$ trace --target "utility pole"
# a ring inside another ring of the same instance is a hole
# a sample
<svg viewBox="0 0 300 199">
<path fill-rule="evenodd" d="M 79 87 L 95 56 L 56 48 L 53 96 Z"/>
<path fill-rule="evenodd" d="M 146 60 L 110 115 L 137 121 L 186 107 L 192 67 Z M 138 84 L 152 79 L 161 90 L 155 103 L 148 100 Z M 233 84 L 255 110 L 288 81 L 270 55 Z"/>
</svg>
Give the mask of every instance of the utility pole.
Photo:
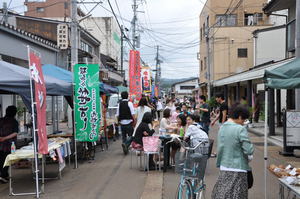
<svg viewBox="0 0 300 199">
<path fill-rule="evenodd" d="M 77 0 L 71 0 L 71 37 L 70 41 L 71 47 L 71 71 L 73 75 L 73 69 L 74 65 L 78 63 L 78 30 L 77 11 Z M 75 163 L 74 167 L 77 168 L 78 168 L 77 161 L 77 151 L 76 146 L 75 133 L 77 133 L 73 130 L 74 144 L 74 149 L 75 149 L 74 153 L 75 159 Z M 74 115 L 74 111 L 72 111 L 73 112 L 72 114 L 73 128 L 74 130 L 75 128 Z"/>
<path fill-rule="evenodd" d="M 136 33 L 136 29 L 137 13 L 137 8 L 138 8 L 137 4 L 137 0 L 133 0 L 133 12 L 134 14 L 132 22 L 132 33 L 133 47 L 134 51 L 136 49 L 137 39 Z"/>
<path fill-rule="evenodd" d="M 155 81 L 155 85 L 157 86 L 159 93 L 160 91 L 160 86 L 161 70 L 159 56 L 159 46 L 157 46 L 156 59 L 155 57 L 156 63 L 156 72 Z"/>
<path fill-rule="evenodd" d="M 124 46 L 123 47 L 124 43 L 123 42 L 125 34 L 124 36 L 124 28 L 122 24 L 121 26 L 121 65 L 120 63 L 121 67 L 121 74 L 123 78 L 123 84 L 125 79 L 123 68 L 123 60 Z"/>
<path fill-rule="evenodd" d="M 3 2 L 3 14 L 2 18 L 3 16 L 2 21 L 4 21 L 6 23 L 8 23 L 8 13 L 7 2 Z"/>
<path fill-rule="evenodd" d="M 296 31 L 295 35 L 296 37 L 296 58 L 300 58 L 300 23 L 299 25 L 300 19 L 300 0 L 296 0 Z M 296 110 L 300 110 L 300 89 L 295 89 L 295 106 Z"/>
<path fill-rule="evenodd" d="M 210 57 L 210 47 L 209 43 L 210 45 L 209 41 L 210 43 L 209 39 L 210 41 L 209 34 L 209 29 L 207 26 L 206 40 L 206 44 L 207 50 L 206 48 L 207 54 L 206 62 L 207 66 L 207 74 L 208 82 L 207 87 L 208 95 L 208 99 L 212 98 L 211 97 L 211 72 Z"/>
</svg>

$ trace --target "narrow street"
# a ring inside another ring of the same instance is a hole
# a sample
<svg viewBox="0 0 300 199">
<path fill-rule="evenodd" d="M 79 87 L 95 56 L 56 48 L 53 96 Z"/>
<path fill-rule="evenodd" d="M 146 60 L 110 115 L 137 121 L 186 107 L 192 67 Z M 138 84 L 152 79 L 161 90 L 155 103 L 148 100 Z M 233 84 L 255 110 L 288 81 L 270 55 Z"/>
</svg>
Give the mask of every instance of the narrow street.
<svg viewBox="0 0 300 199">
<path fill-rule="evenodd" d="M 122 198 L 123 199 L 131 199 L 148 198 L 159 199 L 161 194 L 163 199 L 171 199 L 175 198 L 177 186 L 179 181 L 179 175 L 170 170 L 165 173 L 156 171 L 152 172 L 147 177 L 147 173 L 136 168 L 136 160 L 133 156 L 133 169 L 130 169 L 130 155 L 124 156 L 121 151 L 120 140 L 115 142 L 111 142 L 108 150 L 102 152 L 98 147 L 95 160 L 90 162 L 86 161 L 80 163 L 78 169 L 67 168 L 62 172 L 62 179 L 58 180 L 52 180 L 46 181 L 45 188 L 45 193 L 40 197 L 55 199 L 63 198 L 108 199 Z M 256 147 L 254 158 L 251 164 L 254 175 L 254 186 L 249 192 L 249 199 L 263 198 L 264 194 L 264 167 L 263 156 L 262 137 L 258 137 L 250 133 L 252 142 L 254 142 Z M 29 169 L 15 169 L 14 187 L 16 192 L 23 191 L 33 190 L 34 183 Z M 209 161 L 206 172 L 206 180 L 207 188 L 206 197 L 210 198 L 211 192 L 218 175 L 218 170 L 215 165 L 216 158 L 209 159 Z M 268 172 L 268 194 L 269 198 L 278 198 L 278 179 Z M 11 198 L 8 194 L 8 184 L 0 184 L 0 198 Z M 284 161 L 271 157 L 268 163 L 282 164 L 286 164 Z M 54 175 L 54 165 L 50 165 L 47 174 Z M 216 128 L 213 128 L 210 134 L 214 139 L 216 135 Z M 163 178 L 162 187 L 158 182 Z M 23 198 L 32 198 L 32 196 L 22 197 Z M 152 181 L 148 185 L 146 181 Z M 156 188 L 159 184 L 159 189 Z"/>
</svg>

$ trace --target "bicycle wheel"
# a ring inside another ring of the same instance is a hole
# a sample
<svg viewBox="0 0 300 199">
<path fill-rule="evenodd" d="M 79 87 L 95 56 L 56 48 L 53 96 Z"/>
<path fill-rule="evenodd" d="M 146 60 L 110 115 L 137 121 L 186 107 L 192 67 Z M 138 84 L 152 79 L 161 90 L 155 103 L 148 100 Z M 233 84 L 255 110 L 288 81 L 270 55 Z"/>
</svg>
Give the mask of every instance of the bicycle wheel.
<svg viewBox="0 0 300 199">
<path fill-rule="evenodd" d="M 193 194 L 194 196 L 191 183 L 189 180 L 184 180 L 184 183 L 179 183 L 176 196 L 176 199 L 193 199 Z"/>
</svg>

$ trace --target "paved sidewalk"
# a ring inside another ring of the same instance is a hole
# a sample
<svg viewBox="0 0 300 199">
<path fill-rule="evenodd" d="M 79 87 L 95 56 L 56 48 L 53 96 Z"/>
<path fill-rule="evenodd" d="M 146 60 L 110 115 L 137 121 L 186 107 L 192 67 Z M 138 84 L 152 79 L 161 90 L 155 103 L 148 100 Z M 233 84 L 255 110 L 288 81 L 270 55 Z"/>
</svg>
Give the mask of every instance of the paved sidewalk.
<svg viewBox="0 0 300 199">
<path fill-rule="evenodd" d="M 273 144 L 280 147 L 283 147 L 283 128 L 281 127 L 276 127 L 275 130 L 275 136 L 268 136 L 268 141 Z M 250 125 L 252 126 L 248 128 L 249 132 L 253 133 L 259 136 L 264 136 L 265 132 L 264 126 L 264 122 L 260 122 L 258 123 L 254 123 Z"/>
</svg>

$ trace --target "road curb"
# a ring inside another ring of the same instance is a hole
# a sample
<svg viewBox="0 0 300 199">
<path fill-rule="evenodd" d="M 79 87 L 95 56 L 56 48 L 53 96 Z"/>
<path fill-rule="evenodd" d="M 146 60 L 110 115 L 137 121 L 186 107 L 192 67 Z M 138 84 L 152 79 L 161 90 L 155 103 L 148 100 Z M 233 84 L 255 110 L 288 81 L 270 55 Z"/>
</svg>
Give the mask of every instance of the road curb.
<svg viewBox="0 0 300 199">
<path fill-rule="evenodd" d="M 268 136 L 267 141 L 279 147 L 282 147 L 283 146 L 282 142 L 274 138 Z M 248 131 L 251 133 L 260 137 L 263 137 L 264 135 L 265 134 L 260 131 L 252 128 L 248 128 Z"/>
<path fill-rule="evenodd" d="M 163 193 L 163 172 L 155 171 L 150 171 L 147 177 L 146 182 L 144 188 L 144 190 L 140 199 L 162 199 Z"/>
</svg>

